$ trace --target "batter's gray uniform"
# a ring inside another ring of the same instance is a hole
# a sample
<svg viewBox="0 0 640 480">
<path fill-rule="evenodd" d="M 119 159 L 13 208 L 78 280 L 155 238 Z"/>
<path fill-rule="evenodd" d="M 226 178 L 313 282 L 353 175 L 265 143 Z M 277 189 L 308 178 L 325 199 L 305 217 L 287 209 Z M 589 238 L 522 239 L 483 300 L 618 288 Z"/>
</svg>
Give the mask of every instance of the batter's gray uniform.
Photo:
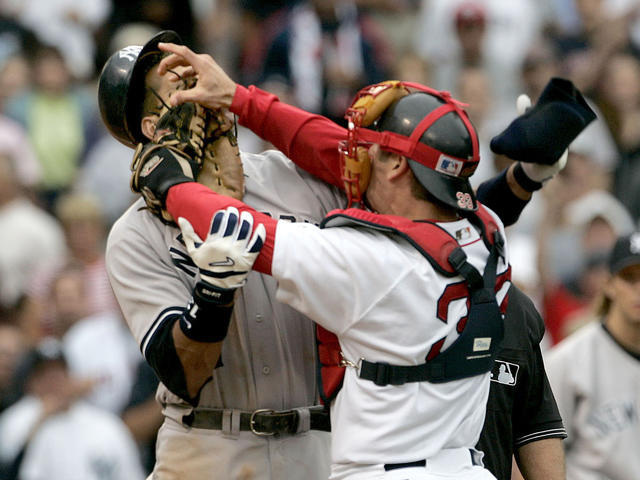
<svg viewBox="0 0 640 480">
<path fill-rule="evenodd" d="M 313 430 L 290 436 L 259 436 L 249 431 L 240 431 L 240 412 L 252 412 L 258 409 L 283 410 L 317 405 L 315 325 L 290 307 L 275 300 L 276 280 L 252 271 L 246 285 L 237 293 L 232 321 L 222 349 L 222 367 L 214 370 L 213 379 L 203 386 L 196 410 L 223 409 L 221 430 L 185 427 L 182 421 L 193 409 L 161 384 L 156 395 L 166 417 L 158 435 L 154 479 L 249 479 L 264 480 L 305 479 L 326 479 L 329 474 L 329 433 Z M 139 210 L 144 204 L 141 198 L 115 223 L 109 235 L 106 255 L 108 272 L 117 298 L 129 326 L 146 358 L 154 335 L 167 317 L 184 309 L 192 296 L 197 270 L 181 241 L 179 229 L 165 225 L 146 210 Z M 312 177 L 297 167 L 280 152 L 268 151 L 261 154 L 242 154 L 246 183 L 244 202 L 276 219 L 317 223 L 332 209 L 345 207 L 343 192 Z M 301 418 L 306 418 L 306 410 L 301 410 Z"/>
</svg>

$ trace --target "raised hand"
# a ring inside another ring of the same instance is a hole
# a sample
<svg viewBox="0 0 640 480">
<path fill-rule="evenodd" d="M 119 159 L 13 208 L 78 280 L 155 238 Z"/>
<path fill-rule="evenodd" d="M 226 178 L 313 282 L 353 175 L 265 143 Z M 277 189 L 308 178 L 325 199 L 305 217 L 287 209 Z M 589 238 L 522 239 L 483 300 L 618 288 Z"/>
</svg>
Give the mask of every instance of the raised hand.
<svg viewBox="0 0 640 480">
<path fill-rule="evenodd" d="M 230 107 L 237 85 L 215 61 L 209 54 L 197 54 L 186 46 L 169 43 L 158 43 L 160 50 L 171 54 L 162 60 L 158 66 L 158 73 L 162 75 L 178 66 L 184 66 L 189 67 L 185 72 L 181 74 L 183 78 L 190 77 L 197 77 L 195 85 L 190 88 L 176 92 L 171 96 L 170 105 L 175 106 L 187 102 L 194 102 L 213 110 Z"/>
</svg>

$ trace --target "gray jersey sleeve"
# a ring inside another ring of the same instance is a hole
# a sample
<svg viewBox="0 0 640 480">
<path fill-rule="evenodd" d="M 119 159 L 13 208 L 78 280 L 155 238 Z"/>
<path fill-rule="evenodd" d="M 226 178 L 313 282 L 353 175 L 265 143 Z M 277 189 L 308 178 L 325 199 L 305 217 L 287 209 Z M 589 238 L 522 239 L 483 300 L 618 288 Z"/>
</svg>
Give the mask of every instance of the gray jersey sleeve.
<svg viewBox="0 0 640 480">
<path fill-rule="evenodd" d="M 115 294 L 129 327 L 145 356 L 148 343 L 154 332 L 167 317 L 181 313 L 191 298 L 196 269 L 180 244 L 178 230 L 167 227 L 154 218 L 148 211 L 138 209 L 145 204 L 140 199 L 116 222 L 111 231 L 107 242 L 106 261 L 109 277 Z"/>
</svg>

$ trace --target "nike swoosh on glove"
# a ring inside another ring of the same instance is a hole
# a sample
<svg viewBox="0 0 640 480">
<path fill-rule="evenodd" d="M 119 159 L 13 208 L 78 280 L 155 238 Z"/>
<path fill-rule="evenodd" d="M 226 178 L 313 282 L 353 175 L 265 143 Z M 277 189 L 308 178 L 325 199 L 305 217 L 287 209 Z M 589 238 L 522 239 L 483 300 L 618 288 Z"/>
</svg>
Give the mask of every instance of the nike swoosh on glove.
<svg viewBox="0 0 640 480">
<path fill-rule="evenodd" d="M 240 213 L 234 206 L 226 209 L 217 211 L 213 215 L 208 235 L 204 241 L 197 235 L 189 221 L 181 216 L 178 220 L 178 224 L 181 230 L 189 254 L 199 269 L 201 280 L 223 289 L 234 289 L 240 287 L 246 283 L 246 279 L 265 241 L 267 231 L 262 223 L 253 228 L 254 219 L 252 213 L 244 211 Z"/>
</svg>

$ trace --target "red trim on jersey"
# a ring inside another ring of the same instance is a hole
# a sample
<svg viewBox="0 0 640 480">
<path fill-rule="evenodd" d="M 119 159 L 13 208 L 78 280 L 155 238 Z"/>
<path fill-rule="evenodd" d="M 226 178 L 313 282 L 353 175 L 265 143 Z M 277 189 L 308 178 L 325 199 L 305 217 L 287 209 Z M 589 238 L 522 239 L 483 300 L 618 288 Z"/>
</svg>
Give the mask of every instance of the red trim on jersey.
<svg viewBox="0 0 640 480">
<path fill-rule="evenodd" d="M 277 97 L 254 86 L 248 88 L 238 85 L 236 89 L 230 110 L 238 116 L 238 122 L 272 144 L 301 168 L 324 181 L 344 190 L 340 160 L 339 143 L 347 138 L 347 130 L 322 116 L 310 113 L 293 106 L 280 102 Z"/>
<path fill-rule="evenodd" d="M 261 223 L 266 227 L 266 237 L 265 242 L 254 264 L 253 269 L 262 273 L 271 274 L 271 269 L 277 220 L 257 211 L 240 201 L 214 192 L 205 186 L 194 182 L 189 182 L 176 185 L 170 188 L 167 196 L 166 205 L 168 211 L 175 218 L 184 217 L 191 223 L 200 238 L 205 239 L 209 232 L 212 216 L 219 210 L 232 206 L 236 207 L 241 212 L 246 210 L 254 216 L 254 227 Z"/>
</svg>

